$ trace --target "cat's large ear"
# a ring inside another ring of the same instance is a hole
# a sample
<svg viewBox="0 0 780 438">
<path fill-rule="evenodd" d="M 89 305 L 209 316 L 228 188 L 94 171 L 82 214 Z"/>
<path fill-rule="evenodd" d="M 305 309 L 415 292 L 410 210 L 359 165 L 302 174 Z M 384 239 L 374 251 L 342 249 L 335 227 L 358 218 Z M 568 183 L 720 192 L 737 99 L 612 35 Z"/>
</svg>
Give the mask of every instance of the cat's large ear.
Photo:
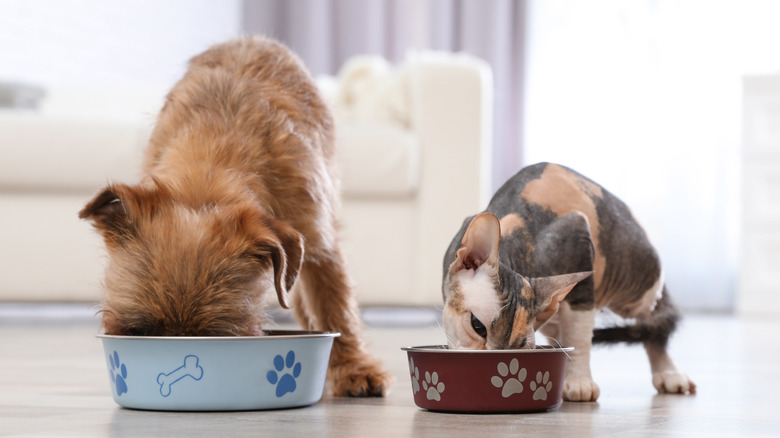
<svg viewBox="0 0 780 438">
<path fill-rule="evenodd" d="M 539 309 L 535 321 L 535 329 L 537 329 L 557 312 L 560 304 L 577 283 L 587 278 L 593 274 L 593 271 L 588 271 L 547 277 L 531 278 L 529 281 L 536 295 Z"/>
<path fill-rule="evenodd" d="M 484 212 L 473 218 L 462 240 L 462 245 L 456 254 L 456 259 L 450 267 L 450 274 L 463 270 L 472 270 L 487 269 L 491 272 L 497 272 L 500 234 L 500 224 L 495 214 Z"/>
</svg>

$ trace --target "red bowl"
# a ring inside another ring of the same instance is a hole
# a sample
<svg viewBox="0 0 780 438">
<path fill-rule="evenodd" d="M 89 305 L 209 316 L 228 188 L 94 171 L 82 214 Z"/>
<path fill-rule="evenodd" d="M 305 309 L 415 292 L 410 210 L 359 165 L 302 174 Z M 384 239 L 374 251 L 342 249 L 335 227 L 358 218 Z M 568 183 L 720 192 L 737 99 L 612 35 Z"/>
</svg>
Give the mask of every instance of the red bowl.
<svg viewBox="0 0 780 438">
<path fill-rule="evenodd" d="M 407 347 L 401 349 L 407 351 L 414 399 L 419 407 L 433 411 L 499 413 L 539 411 L 555 408 L 561 405 L 566 362 L 572 347 L 561 348 L 546 346 L 538 346 L 534 349 L 514 350 L 450 350 L 446 345 Z"/>
</svg>

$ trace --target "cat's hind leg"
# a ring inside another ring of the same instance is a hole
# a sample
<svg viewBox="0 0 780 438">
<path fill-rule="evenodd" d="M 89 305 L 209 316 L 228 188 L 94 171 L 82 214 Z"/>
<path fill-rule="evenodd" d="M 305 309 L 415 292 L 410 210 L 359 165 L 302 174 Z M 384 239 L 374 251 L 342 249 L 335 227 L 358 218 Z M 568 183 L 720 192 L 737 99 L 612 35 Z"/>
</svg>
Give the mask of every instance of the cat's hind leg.
<svg viewBox="0 0 780 438">
<path fill-rule="evenodd" d="M 649 359 L 651 367 L 653 386 L 661 393 L 696 394 L 696 385 L 689 377 L 677 369 L 667 351 L 668 338 L 676 327 L 679 317 L 678 313 L 670 300 L 664 287 L 662 296 L 651 313 L 648 326 L 650 332 L 643 343 Z"/>
<path fill-rule="evenodd" d="M 692 394 L 696 394 L 696 384 L 686 375 L 677 370 L 668 353 L 665 347 L 650 343 L 644 344 L 651 365 L 653 386 L 657 389 L 659 393 L 682 394 L 688 393 Z"/>
<path fill-rule="evenodd" d="M 674 364 L 667 350 L 668 339 L 676 328 L 680 316 L 670 299 L 664 286 L 660 299 L 655 303 L 655 307 L 649 312 L 637 315 L 634 324 L 618 327 L 594 330 L 593 343 L 642 343 L 646 351 L 651 367 L 653 386 L 661 393 L 696 394 L 696 385 L 688 376 L 678 370 Z"/>
</svg>

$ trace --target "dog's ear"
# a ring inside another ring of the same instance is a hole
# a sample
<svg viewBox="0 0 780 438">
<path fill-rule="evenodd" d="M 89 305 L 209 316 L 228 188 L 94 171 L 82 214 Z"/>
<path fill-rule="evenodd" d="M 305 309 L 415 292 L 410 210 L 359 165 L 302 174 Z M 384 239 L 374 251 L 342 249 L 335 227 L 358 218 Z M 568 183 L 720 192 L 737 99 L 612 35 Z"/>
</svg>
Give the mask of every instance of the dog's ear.
<svg viewBox="0 0 780 438">
<path fill-rule="evenodd" d="M 120 244 L 123 239 L 131 232 L 131 224 L 126 206 L 120 194 L 126 193 L 129 188 L 123 185 L 114 185 L 106 188 L 85 206 L 79 213 L 79 218 L 90 221 L 95 228 L 99 231 L 105 240 L 107 245 Z"/>
<path fill-rule="evenodd" d="M 264 236 L 256 245 L 256 249 L 260 255 L 270 255 L 274 270 L 274 281 L 278 299 L 280 304 L 284 308 L 290 309 L 289 296 L 289 291 L 292 287 L 298 275 L 303 261 L 304 249 L 303 237 L 295 230 L 284 222 L 269 219 L 265 225 L 272 231 L 271 235 Z"/>
</svg>

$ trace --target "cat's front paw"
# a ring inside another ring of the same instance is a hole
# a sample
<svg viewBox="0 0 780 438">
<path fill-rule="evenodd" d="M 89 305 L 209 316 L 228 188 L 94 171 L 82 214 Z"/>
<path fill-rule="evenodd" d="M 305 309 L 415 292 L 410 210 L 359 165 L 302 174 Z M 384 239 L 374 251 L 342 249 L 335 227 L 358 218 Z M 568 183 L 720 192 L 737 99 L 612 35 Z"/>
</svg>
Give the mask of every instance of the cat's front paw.
<svg viewBox="0 0 780 438">
<path fill-rule="evenodd" d="M 332 365 L 329 371 L 331 383 L 331 391 L 334 395 L 339 396 L 365 397 L 366 396 L 385 396 L 388 392 L 394 380 L 394 376 L 384 370 L 382 366 L 375 360 L 369 358 L 357 361 L 346 362 Z"/>
<path fill-rule="evenodd" d="M 589 377 L 582 377 L 578 378 L 567 378 L 564 383 L 563 394 L 564 401 L 583 402 L 596 401 L 600 394 L 600 390 L 597 384 Z"/>
<path fill-rule="evenodd" d="M 652 379 L 654 387 L 658 390 L 659 393 L 680 394 L 684 394 L 688 393 L 692 394 L 696 394 L 696 384 L 686 375 L 677 371 L 666 371 L 664 372 L 653 373 Z"/>
</svg>

